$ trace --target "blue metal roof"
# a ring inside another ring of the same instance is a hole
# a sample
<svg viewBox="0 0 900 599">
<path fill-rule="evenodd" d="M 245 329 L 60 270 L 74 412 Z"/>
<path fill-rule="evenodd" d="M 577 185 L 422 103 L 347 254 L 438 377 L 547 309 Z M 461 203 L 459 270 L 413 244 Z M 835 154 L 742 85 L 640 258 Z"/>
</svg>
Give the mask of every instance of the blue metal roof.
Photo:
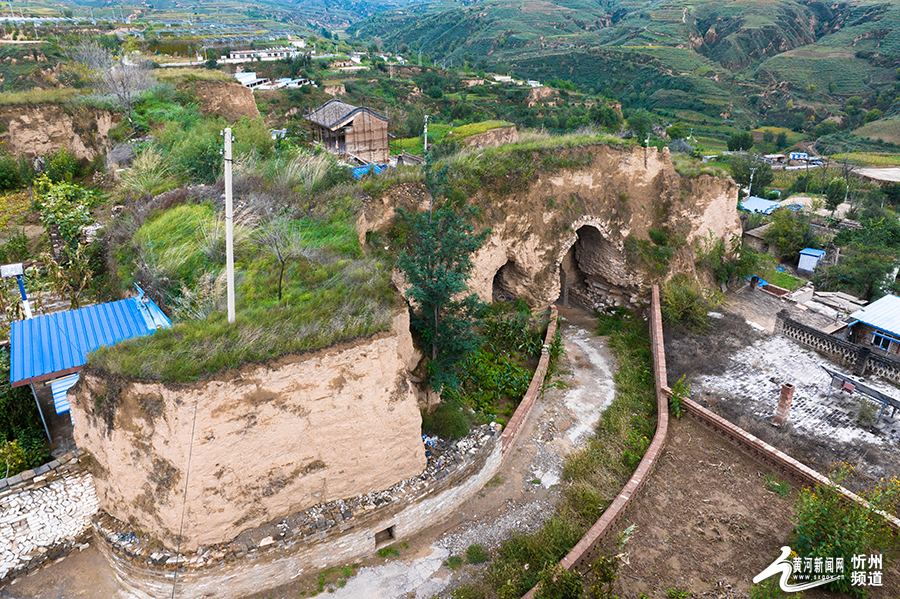
<svg viewBox="0 0 900 599">
<path fill-rule="evenodd" d="M 815 257 L 820 258 L 826 255 L 826 251 L 824 250 L 809 248 L 805 248 L 799 251 L 800 255 L 806 255 Z"/>
<path fill-rule="evenodd" d="M 152 333 L 158 328 L 171 326 L 171 322 L 158 307 L 142 294 L 138 297 L 12 322 L 10 338 L 11 358 L 10 382 L 13 387 L 49 380 L 80 371 L 86 361 L 87 354 L 100 347 L 109 346 L 121 340 Z"/>
<path fill-rule="evenodd" d="M 780 202 L 767 200 L 756 196 L 751 196 L 739 204 L 741 208 L 750 212 L 769 214 L 780 206 Z"/>
<path fill-rule="evenodd" d="M 850 318 L 881 330 L 900 336 L 900 297 L 893 295 L 886 295 L 878 300 L 851 314 Z"/>
</svg>

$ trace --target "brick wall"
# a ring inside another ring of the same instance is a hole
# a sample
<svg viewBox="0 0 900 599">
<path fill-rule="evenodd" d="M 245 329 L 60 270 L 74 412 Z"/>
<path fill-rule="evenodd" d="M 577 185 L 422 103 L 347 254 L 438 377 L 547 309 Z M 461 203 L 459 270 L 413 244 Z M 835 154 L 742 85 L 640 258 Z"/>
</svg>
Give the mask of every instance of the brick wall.
<svg viewBox="0 0 900 599">
<path fill-rule="evenodd" d="M 620 520 L 633 497 L 637 494 L 651 473 L 665 445 L 668 421 L 668 389 L 667 385 L 664 346 L 658 285 L 653 285 L 650 312 L 651 349 L 653 360 L 653 370 L 656 389 L 658 416 L 657 428 L 652 441 L 639 465 L 620 493 L 607 508 L 599 519 L 569 553 L 561 560 L 560 565 L 568 570 L 583 569 L 595 559 L 598 546 Z M 535 589 L 531 589 L 522 599 L 534 599 Z"/>
<path fill-rule="evenodd" d="M 502 434 L 502 441 L 503 451 L 505 456 L 518 437 L 539 396 L 543 391 L 543 385 L 549 364 L 549 349 L 555 337 L 558 321 L 558 310 L 555 305 L 550 308 L 550 319 L 540 360 L 532 379 L 529 387 L 506 426 Z"/>
<path fill-rule="evenodd" d="M 48 562 L 65 555 L 89 538 L 92 516 L 97 512 L 98 504 L 91 475 L 88 471 L 84 452 L 79 450 L 65 455 L 47 464 L 0 481 L 0 581 L 5 582 L 28 573 Z"/>
<path fill-rule="evenodd" d="M 791 457 L 723 418 L 717 415 L 689 399 L 685 399 L 683 403 L 686 413 L 705 426 L 709 428 L 752 457 L 765 464 L 801 485 L 812 486 L 817 484 L 833 486 L 846 500 L 859 502 L 868 507 L 867 502 L 843 487 L 833 485 L 828 478 Z M 882 513 L 890 525 L 900 530 L 900 520 L 886 513 Z"/>
</svg>

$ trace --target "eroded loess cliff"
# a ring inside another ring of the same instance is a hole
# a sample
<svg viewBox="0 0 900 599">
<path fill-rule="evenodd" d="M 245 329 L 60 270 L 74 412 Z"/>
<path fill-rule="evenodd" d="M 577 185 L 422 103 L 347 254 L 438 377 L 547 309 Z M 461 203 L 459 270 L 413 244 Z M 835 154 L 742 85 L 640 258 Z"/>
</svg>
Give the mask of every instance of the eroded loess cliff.
<svg viewBox="0 0 900 599">
<path fill-rule="evenodd" d="M 44 104 L 12 105 L 0 107 L 0 139 L 12 154 L 34 157 L 44 155 L 63 147 L 71 151 L 77 158 L 89 161 L 108 152 L 109 132 L 122 117 L 103 110 L 80 107 L 76 108 L 53 103 Z"/>
<path fill-rule="evenodd" d="M 404 310 L 394 318 L 393 331 L 360 341 L 306 354 L 285 357 L 268 364 L 254 364 L 190 384 L 179 385 L 126 380 L 87 370 L 73 393 L 72 411 L 77 443 L 94 457 L 96 487 L 101 509 L 174 549 L 177 540 L 186 480 L 187 498 L 182 550 L 191 551 L 201 546 L 232 540 L 242 532 L 318 504 L 385 489 L 399 481 L 420 474 L 426 465 L 421 435 L 421 419 L 408 370 L 416 363 L 407 314 Z"/>
<path fill-rule="evenodd" d="M 519 174 L 504 173 L 499 167 L 469 199 L 483 210 L 479 225 L 492 228 L 490 237 L 474 257 L 475 266 L 468 286 L 484 300 L 523 298 L 533 307 L 544 307 L 558 300 L 574 300 L 589 307 L 635 304 L 648 296 L 649 286 L 682 271 L 694 276 L 694 243 L 710 234 L 727 240 L 741 233 L 736 207 L 737 186 L 729 179 L 705 175 L 690 179 L 676 172 L 667 149 L 621 148 L 605 145 L 583 147 L 526 152 L 517 159 L 535 165 L 532 175 L 521 178 L 528 165 L 518 167 Z M 388 227 L 394 206 L 428 206 L 424 192 L 414 193 L 406 183 L 369 205 L 359 223 L 363 231 Z"/>
</svg>

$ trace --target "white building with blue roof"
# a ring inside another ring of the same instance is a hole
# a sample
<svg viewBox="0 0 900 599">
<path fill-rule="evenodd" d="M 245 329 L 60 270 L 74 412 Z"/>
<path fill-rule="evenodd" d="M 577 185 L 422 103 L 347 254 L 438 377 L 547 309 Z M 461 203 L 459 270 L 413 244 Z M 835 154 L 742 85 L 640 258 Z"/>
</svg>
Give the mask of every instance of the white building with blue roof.
<svg viewBox="0 0 900 599">
<path fill-rule="evenodd" d="M 900 297 L 893 295 L 887 295 L 851 314 L 849 326 L 851 330 L 850 340 L 860 345 L 870 346 L 892 355 L 900 355 Z"/>
</svg>

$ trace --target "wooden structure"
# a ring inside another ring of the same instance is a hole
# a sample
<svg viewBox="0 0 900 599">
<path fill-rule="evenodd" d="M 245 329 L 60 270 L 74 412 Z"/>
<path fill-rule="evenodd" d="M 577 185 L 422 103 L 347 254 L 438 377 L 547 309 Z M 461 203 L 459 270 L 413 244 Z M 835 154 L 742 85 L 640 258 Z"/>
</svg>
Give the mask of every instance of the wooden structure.
<svg viewBox="0 0 900 599">
<path fill-rule="evenodd" d="M 306 117 L 310 123 L 315 139 L 330 151 L 359 160 L 362 164 L 375 163 L 383 164 L 387 163 L 389 156 L 388 133 L 387 135 L 388 119 L 366 107 L 356 107 L 335 99 L 327 102 Z"/>
</svg>

